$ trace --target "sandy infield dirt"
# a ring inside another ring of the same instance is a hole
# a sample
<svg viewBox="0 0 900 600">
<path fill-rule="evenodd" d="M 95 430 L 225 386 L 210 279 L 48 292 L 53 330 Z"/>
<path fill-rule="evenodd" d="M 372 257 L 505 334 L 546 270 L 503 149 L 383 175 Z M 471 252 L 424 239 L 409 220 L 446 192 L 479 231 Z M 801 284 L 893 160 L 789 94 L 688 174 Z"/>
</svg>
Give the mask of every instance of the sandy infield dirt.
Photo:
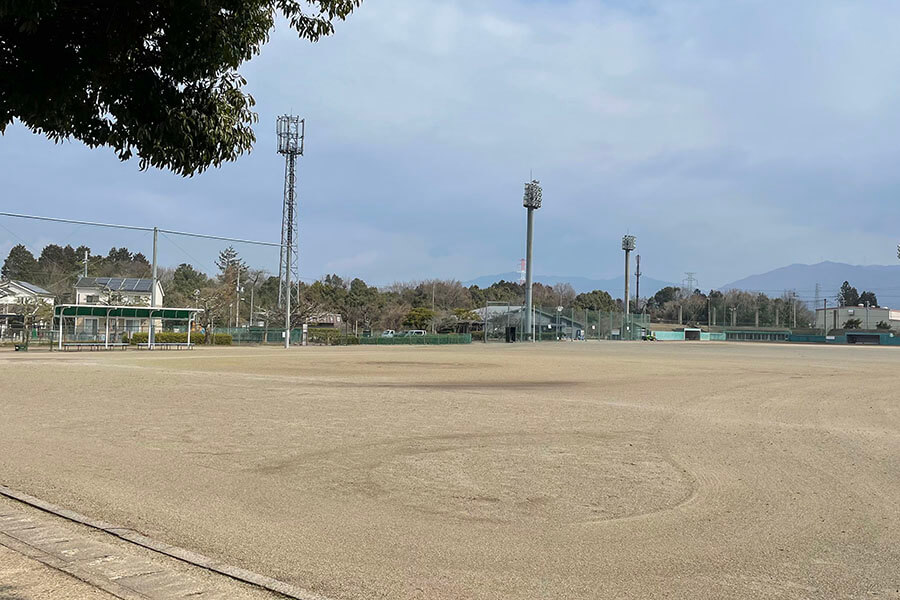
<svg viewBox="0 0 900 600">
<path fill-rule="evenodd" d="M 720 598 L 900 598 L 900 349 L 727 343 L 585 343 L 451 347 L 223 348 L 189 352 L 48 354 L 0 352 L 0 483 L 84 514 L 120 525 L 336 599 Z"/>
</svg>

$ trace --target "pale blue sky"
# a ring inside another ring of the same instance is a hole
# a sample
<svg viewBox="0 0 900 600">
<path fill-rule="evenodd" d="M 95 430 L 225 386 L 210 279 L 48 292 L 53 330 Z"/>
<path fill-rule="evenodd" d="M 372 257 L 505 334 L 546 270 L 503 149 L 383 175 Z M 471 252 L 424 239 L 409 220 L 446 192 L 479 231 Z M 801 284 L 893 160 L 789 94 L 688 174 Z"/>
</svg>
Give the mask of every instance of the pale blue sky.
<svg viewBox="0 0 900 600">
<path fill-rule="evenodd" d="M 900 148 L 896 140 L 900 116 L 900 5 L 893 2 L 612 2 L 582 1 L 370 0 L 331 38 L 310 46 L 281 25 L 260 56 L 243 68 L 260 115 L 255 150 L 235 163 L 188 180 L 159 171 L 138 172 L 137 160 L 120 164 L 109 149 L 89 150 L 77 142 L 55 145 L 16 124 L 0 140 L 3 210 L 165 227 L 274 240 L 280 229 L 283 163 L 274 150 L 274 117 L 291 109 L 308 120 L 307 156 L 301 162 L 301 276 L 314 278 L 331 271 L 376 283 L 436 277 L 466 278 L 512 270 L 524 253 L 524 216 L 520 193 L 531 168 L 545 186 L 544 207 L 537 216 L 536 269 L 538 273 L 608 278 L 621 270 L 620 238 L 626 231 L 636 235 L 646 275 L 680 282 L 684 271 L 695 271 L 705 289 L 793 262 L 835 261 L 886 264 L 896 261 Z M 22 240 L 37 248 L 47 242 L 86 243 L 104 252 L 113 244 L 149 251 L 148 236 L 1 220 L 0 253 Z M 163 240 L 162 263 L 192 262 L 209 271 L 218 244 Z M 270 251 L 243 249 L 253 265 L 277 270 L 277 257 Z"/>
</svg>

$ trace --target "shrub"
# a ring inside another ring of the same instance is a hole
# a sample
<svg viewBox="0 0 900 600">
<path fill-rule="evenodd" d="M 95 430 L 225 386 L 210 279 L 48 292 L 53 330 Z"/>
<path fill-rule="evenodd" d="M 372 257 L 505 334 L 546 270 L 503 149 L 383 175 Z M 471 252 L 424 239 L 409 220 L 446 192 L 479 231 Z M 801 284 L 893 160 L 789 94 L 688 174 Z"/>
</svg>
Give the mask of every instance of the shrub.
<svg viewBox="0 0 900 600">
<path fill-rule="evenodd" d="M 187 343 L 187 333 L 167 332 L 157 332 L 154 340 L 158 343 Z M 128 342 L 132 345 L 144 344 L 148 342 L 149 336 L 148 332 L 136 332 L 129 337 L 122 340 Z M 233 339 L 230 334 L 216 333 L 213 338 L 214 345 L 232 345 Z M 194 331 L 191 335 L 191 343 L 204 344 L 204 336 Z"/>
<path fill-rule="evenodd" d="M 308 331 L 308 343 L 312 344 L 331 345 L 358 345 L 360 342 L 358 336 L 346 335 L 342 334 L 339 329 L 325 328 L 310 328 Z"/>
<path fill-rule="evenodd" d="M 484 331 L 475 331 L 471 333 L 472 339 L 472 341 L 484 341 Z"/>
<path fill-rule="evenodd" d="M 862 322 L 860 319 L 852 318 L 847 320 L 844 324 L 843 329 L 861 329 Z"/>
</svg>

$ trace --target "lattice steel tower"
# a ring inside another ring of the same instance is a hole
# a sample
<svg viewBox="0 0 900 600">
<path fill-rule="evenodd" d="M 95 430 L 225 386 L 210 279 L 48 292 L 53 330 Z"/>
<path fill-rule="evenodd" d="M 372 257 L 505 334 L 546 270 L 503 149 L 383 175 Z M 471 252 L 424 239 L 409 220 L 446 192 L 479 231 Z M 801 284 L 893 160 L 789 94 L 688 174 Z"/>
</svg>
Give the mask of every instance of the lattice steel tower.
<svg viewBox="0 0 900 600">
<path fill-rule="evenodd" d="M 297 157 L 303 155 L 305 131 L 305 120 L 293 115 L 282 115 L 277 118 L 278 153 L 285 156 L 285 172 L 281 242 L 279 272 L 279 295 L 278 306 L 285 309 L 285 347 L 290 345 L 290 327 L 291 280 L 299 281 L 298 231 L 297 223 L 296 165 Z"/>
</svg>

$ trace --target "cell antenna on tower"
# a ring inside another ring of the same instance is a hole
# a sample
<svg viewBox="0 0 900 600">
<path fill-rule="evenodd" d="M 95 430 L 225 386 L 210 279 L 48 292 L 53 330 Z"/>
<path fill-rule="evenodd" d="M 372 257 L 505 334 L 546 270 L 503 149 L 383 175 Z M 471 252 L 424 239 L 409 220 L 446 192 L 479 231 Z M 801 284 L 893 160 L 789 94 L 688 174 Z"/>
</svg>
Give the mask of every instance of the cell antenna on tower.
<svg viewBox="0 0 900 600">
<path fill-rule="evenodd" d="M 278 153 L 285 156 L 285 170 L 283 204 L 283 211 L 279 273 L 279 288 L 278 307 L 285 309 L 285 347 L 290 346 L 291 280 L 299 281 L 299 270 L 297 214 L 296 173 L 297 157 L 304 154 L 305 120 L 293 115 L 282 115 L 277 118 Z"/>
</svg>

